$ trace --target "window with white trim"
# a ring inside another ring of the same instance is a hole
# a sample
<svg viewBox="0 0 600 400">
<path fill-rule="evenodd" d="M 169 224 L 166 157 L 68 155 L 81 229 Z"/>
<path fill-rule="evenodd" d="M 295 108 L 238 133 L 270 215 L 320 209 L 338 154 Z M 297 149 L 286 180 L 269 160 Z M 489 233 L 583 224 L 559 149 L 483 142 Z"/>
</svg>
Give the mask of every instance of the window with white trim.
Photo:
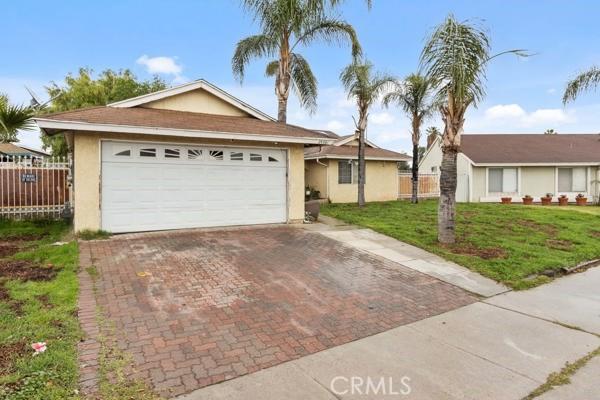
<svg viewBox="0 0 600 400">
<path fill-rule="evenodd" d="M 488 193 L 518 193 L 518 168 L 488 168 Z"/>
<path fill-rule="evenodd" d="M 358 184 L 358 165 L 357 161 L 349 160 L 338 160 L 338 184 Z M 366 182 L 366 164 L 365 166 L 365 184 Z"/>
<path fill-rule="evenodd" d="M 564 193 L 565 192 L 586 192 L 587 188 L 587 169 L 584 167 L 574 167 L 572 168 L 558 168 L 558 192 Z"/>
</svg>

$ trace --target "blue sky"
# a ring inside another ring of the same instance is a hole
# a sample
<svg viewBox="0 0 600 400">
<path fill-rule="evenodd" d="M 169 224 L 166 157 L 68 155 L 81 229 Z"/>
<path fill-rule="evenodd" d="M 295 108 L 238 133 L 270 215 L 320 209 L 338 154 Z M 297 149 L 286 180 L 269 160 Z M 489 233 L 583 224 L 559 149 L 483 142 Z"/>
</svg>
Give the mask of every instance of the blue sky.
<svg viewBox="0 0 600 400">
<path fill-rule="evenodd" d="M 3 32 L 10 32 L 10 40 L 3 41 L 3 56 L 0 60 L 0 91 L 8 93 L 15 102 L 29 101 L 23 85 L 28 85 L 45 97 L 44 86 L 51 81 L 60 82 L 66 74 L 84 66 L 100 71 L 106 68 L 130 68 L 141 78 L 149 78 L 154 70 L 172 84 L 202 77 L 272 115 L 277 114 L 272 80 L 264 77 L 265 60 L 258 60 L 249 67 L 243 87 L 233 80 L 230 61 L 234 46 L 239 39 L 257 32 L 257 27 L 249 16 L 244 14 L 236 0 L 172 1 L 32 1 L 7 2 L 3 7 Z M 466 133 L 526 132 L 540 133 L 549 128 L 565 133 L 600 132 L 600 93 L 590 93 L 564 109 L 560 101 L 565 82 L 579 71 L 600 62 L 600 27 L 596 21 L 600 11 L 600 3 L 588 1 L 518 1 L 514 0 L 446 1 L 373 0 L 372 10 L 368 11 L 363 1 L 347 0 L 336 12 L 355 26 L 366 54 L 379 70 L 402 77 L 417 69 L 419 53 L 428 32 L 450 12 L 462 19 L 478 19 L 490 29 L 494 51 L 523 47 L 537 54 L 532 58 L 502 57 L 489 67 L 486 100 L 467 115 Z M 328 128 L 343 134 L 352 133 L 354 106 L 346 98 L 338 80 L 339 72 L 350 60 L 348 48 L 319 45 L 301 51 L 310 62 L 319 82 L 319 111 L 310 117 L 292 99 L 289 109 L 289 122 L 313 128 Z M 410 147 L 408 120 L 399 110 L 375 107 L 371 113 L 368 135 L 371 140 L 390 149 L 408 151 Z M 24 144 L 39 145 L 38 133 L 23 133 L 20 138 Z M 439 119 L 433 119 L 425 124 L 441 126 Z"/>
</svg>

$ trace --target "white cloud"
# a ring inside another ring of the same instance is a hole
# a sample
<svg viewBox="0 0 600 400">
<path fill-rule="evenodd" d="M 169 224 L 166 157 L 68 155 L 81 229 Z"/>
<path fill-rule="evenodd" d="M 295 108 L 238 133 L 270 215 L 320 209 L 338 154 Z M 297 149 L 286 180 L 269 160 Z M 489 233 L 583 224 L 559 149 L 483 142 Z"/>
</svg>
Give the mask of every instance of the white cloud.
<svg viewBox="0 0 600 400">
<path fill-rule="evenodd" d="M 378 113 L 374 113 L 370 116 L 370 120 L 371 120 L 373 124 L 380 125 L 389 125 L 394 122 L 395 118 L 394 116 L 387 112 L 382 112 Z"/>
<path fill-rule="evenodd" d="M 555 88 L 551 88 L 547 90 L 547 94 L 554 94 L 556 93 L 556 89 Z"/>
<path fill-rule="evenodd" d="M 148 57 L 147 55 L 143 55 L 137 59 L 135 62 L 146 67 L 147 72 L 151 74 L 165 74 L 179 76 L 183 69 L 181 65 L 177 64 L 175 58 L 171 57 L 162 56 L 152 57 Z"/>
<path fill-rule="evenodd" d="M 343 130 L 343 129 L 345 126 L 343 123 L 337 120 L 332 120 L 327 123 L 327 129 L 335 132 Z"/>
<path fill-rule="evenodd" d="M 566 113 L 563 109 L 539 109 L 528 115 L 526 119 L 526 123 L 534 125 L 535 124 L 543 123 L 548 124 L 570 122 L 573 118 Z"/>
<path fill-rule="evenodd" d="M 525 110 L 517 104 L 509 104 L 507 105 L 498 105 L 488 108 L 485 112 L 485 117 L 491 119 L 519 118 L 523 118 L 526 114 Z"/>
</svg>

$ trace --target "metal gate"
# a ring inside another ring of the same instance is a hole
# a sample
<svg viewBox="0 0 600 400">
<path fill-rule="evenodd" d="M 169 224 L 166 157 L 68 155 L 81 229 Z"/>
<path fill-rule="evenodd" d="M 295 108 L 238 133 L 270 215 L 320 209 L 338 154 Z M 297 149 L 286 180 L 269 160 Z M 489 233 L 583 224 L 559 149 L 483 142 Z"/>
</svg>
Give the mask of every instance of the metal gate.
<svg viewBox="0 0 600 400">
<path fill-rule="evenodd" d="M 4 157 L 0 162 L 0 217 L 16 219 L 41 217 L 48 218 L 57 218 L 62 216 L 66 213 L 70 214 L 72 205 L 71 174 L 71 164 L 70 159 L 54 157 L 48 158 L 24 157 Z"/>
</svg>

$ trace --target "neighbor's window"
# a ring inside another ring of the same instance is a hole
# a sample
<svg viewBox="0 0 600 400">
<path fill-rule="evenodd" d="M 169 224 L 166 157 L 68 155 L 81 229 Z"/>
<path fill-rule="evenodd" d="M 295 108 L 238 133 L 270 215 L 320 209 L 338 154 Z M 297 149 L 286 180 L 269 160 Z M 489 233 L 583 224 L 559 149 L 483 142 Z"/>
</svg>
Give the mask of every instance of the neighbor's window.
<svg viewBox="0 0 600 400">
<path fill-rule="evenodd" d="M 338 160 L 338 184 L 351 184 L 353 175 L 353 168 L 352 161 L 348 160 Z"/>
<path fill-rule="evenodd" d="M 142 157 L 156 157 L 156 148 L 143 148 L 145 149 L 140 149 L 139 156 Z"/>
<path fill-rule="evenodd" d="M 489 168 L 488 173 L 488 193 L 514 193 L 518 192 L 518 179 L 517 168 Z"/>
<path fill-rule="evenodd" d="M 558 168 L 558 192 L 585 192 L 587 189 L 587 172 L 585 167 L 577 167 L 573 168 Z"/>
</svg>

